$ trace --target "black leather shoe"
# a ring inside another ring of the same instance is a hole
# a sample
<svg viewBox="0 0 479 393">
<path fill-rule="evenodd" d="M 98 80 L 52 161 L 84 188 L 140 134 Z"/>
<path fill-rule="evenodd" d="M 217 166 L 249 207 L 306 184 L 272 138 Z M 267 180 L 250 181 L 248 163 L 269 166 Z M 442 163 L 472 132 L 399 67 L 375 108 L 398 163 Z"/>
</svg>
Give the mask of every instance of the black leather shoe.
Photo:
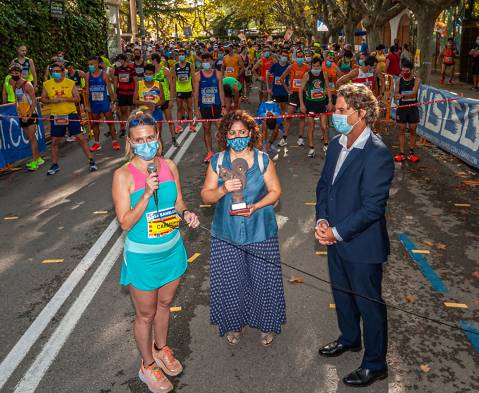
<svg viewBox="0 0 479 393">
<path fill-rule="evenodd" d="M 337 341 L 334 341 L 319 349 L 319 355 L 327 357 L 334 357 L 339 356 L 345 352 L 349 351 L 356 352 L 361 351 L 362 348 L 361 345 L 357 346 L 346 346 L 342 344 Z"/>
<path fill-rule="evenodd" d="M 386 368 L 382 370 L 373 370 L 362 368 L 360 367 L 345 377 L 343 379 L 343 383 L 349 386 L 354 387 L 363 387 L 368 386 L 378 380 L 382 380 L 388 377 L 388 369 Z"/>
</svg>

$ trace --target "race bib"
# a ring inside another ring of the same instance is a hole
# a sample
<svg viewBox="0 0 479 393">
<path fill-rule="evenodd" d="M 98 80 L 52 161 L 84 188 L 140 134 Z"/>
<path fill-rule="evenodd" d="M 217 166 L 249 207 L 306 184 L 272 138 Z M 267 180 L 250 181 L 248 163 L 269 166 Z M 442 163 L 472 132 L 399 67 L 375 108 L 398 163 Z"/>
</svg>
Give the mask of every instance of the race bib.
<svg viewBox="0 0 479 393">
<path fill-rule="evenodd" d="M 143 96 L 143 100 L 146 101 L 155 101 L 156 97 L 153 93 L 152 95 L 151 92 L 145 92 Z"/>
<path fill-rule="evenodd" d="M 278 76 L 276 76 L 274 80 L 275 85 L 282 85 L 281 78 Z"/>
<path fill-rule="evenodd" d="M 312 89 L 311 92 L 311 98 L 314 99 L 318 99 L 322 97 L 323 97 L 323 89 L 321 88 L 317 89 Z"/>
<path fill-rule="evenodd" d="M 178 79 L 180 82 L 184 82 L 188 81 L 189 77 L 190 76 L 184 75 L 180 75 L 179 74 Z"/>
<path fill-rule="evenodd" d="M 335 88 L 335 83 L 331 81 L 329 83 L 329 88 L 330 90 L 334 90 Z"/>
<path fill-rule="evenodd" d="M 233 74 L 234 72 L 234 67 L 226 67 L 225 70 L 227 74 Z"/>
<path fill-rule="evenodd" d="M 54 123 L 55 125 L 64 126 L 69 124 L 69 120 L 68 115 L 64 116 L 54 116 Z"/>
<path fill-rule="evenodd" d="M 138 75 L 142 75 L 144 72 L 144 68 L 142 67 L 137 67 L 136 69 L 135 67 L 135 71 Z"/>
<path fill-rule="evenodd" d="M 202 97 L 202 103 L 208 105 L 214 105 L 215 103 L 215 95 L 211 94 L 203 94 Z"/>
<path fill-rule="evenodd" d="M 130 75 L 127 73 L 120 73 L 119 76 L 119 82 L 124 83 L 128 83 L 129 81 Z"/>
<path fill-rule="evenodd" d="M 293 79 L 292 84 L 293 88 L 297 88 L 297 89 L 301 88 L 302 84 L 302 79 Z"/>
<path fill-rule="evenodd" d="M 103 92 L 99 92 L 93 91 L 95 92 L 91 92 L 91 100 L 94 101 L 102 101 L 104 100 L 104 96 Z"/>
<path fill-rule="evenodd" d="M 252 71 L 250 69 L 246 69 L 245 72 L 245 76 L 252 76 Z"/>
<path fill-rule="evenodd" d="M 453 62 L 453 58 L 451 57 L 444 57 L 444 63 L 448 64 L 452 64 Z"/>
<path fill-rule="evenodd" d="M 22 72 L 21 74 L 23 78 L 27 78 L 29 74 L 29 70 L 23 69 L 22 68 Z"/>
<path fill-rule="evenodd" d="M 159 238 L 167 235 L 171 233 L 179 227 L 180 219 L 176 212 L 175 208 L 172 207 L 158 211 L 154 211 L 146 214 L 147 223 L 148 227 L 148 238 Z"/>
</svg>

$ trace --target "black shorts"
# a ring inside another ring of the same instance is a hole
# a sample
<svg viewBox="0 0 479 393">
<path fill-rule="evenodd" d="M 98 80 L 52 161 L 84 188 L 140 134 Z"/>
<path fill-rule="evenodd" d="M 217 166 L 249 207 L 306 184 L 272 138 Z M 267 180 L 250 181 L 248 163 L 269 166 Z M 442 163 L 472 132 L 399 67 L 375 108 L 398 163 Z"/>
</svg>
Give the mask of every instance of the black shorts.
<svg viewBox="0 0 479 393">
<path fill-rule="evenodd" d="M 289 102 L 288 100 L 289 105 L 293 106 L 297 108 L 299 108 L 300 104 L 299 96 L 299 92 L 292 92 L 289 96 Z"/>
<path fill-rule="evenodd" d="M 162 111 L 168 110 L 169 109 L 169 105 L 170 101 L 168 100 L 166 101 L 165 101 L 163 105 L 160 107 Z"/>
<path fill-rule="evenodd" d="M 472 68 L 472 74 L 475 75 L 479 75 L 479 61 L 477 61 L 473 63 Z"/>
<path fill-rule="evenodd" d="M 192 92 L 177 92 L 176 94 L 177 98 L 182 99 L 188 99 L 192 97 Z"/>
<path fill-rule="evenodd" d="M 26 128 L 31 126 L 35 124 L 37 124 L 38 119 L 38 115 L 34 113 L 26 122 L 22 121 L 20 117 L 20 125 L 22 128 Z"/>
<path fill-rule="evenodd" d="M 306 99 L 305 102 L 306 110 L 308 114 L 319 114 L 327 112 L 327 105 L 328 101 L 324 100 L 319 102 L 315 101 L 310 101 Z"/>
<path fill-rule="evenodd" d="M 133 106 L 133 95 L 118 95 L 118 104 L 120 107 L 127 106 Z"/>
<path fill-rule="evenodd" d="M 333 106 L 336 105 L 337 95 L 332 95 L 332 104 Z"/>
<path fill-rule="evenodd" d="M 214 106 L 200 108 L 200 111 L 202 119 L 219 119 L 222 117 L 221 114 L 222 108 L 219 106 L 214 105 Z"/>
<path fill-rule="evenodd" d="M 287 95 L 281 96 L 274 96 L 273 94 L 273 101 L 277 102 L 278 103 L 287 103 L 288 101 L 288 97 Z"/>
<path fill-rule="evenodd" d="M 407 107 L 403 108 L 398 108 L 396 112 L 396 119 L 397 123 L 417 124 L 420 120 L 418 107 Z"/>
</svg>

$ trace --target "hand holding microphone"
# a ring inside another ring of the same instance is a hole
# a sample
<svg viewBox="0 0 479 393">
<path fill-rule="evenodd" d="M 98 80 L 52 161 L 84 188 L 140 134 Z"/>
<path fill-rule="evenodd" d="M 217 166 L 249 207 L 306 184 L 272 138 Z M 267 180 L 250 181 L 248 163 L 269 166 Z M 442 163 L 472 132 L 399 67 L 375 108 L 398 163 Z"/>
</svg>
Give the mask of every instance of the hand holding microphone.
<svg viewBox="0 0 479 393">
<path fill-rule="evenodd" d="M 154 199 L 157 208 L 158 210 L 158 191 L 159 183 L 158 179 L 156 166 L 154 163 L 150 163 L 147 167 L 147 172 L 148 170 L 149 175 L 146 180 L 145 191 L 148 195 L 153 195 Z"/>
</svg>

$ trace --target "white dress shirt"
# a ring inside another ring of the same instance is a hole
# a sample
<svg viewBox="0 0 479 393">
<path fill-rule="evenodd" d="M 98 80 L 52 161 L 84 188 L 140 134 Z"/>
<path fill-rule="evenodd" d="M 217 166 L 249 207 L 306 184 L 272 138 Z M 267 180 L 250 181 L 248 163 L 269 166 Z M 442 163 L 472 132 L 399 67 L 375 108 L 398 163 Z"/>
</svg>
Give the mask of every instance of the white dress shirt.
<svg viewBox="0 0 479 393">
<path fill-rule="evenodd" d="M 347 146 L 347 135 L 342 135 L 339 139 L 339 144 L 343 147 L 338 157 L 334 172 L 332 184 L 334 182 L 337 176 L 349 153 L 355 148 L 359 149 L 363 149 L 367 142 L 372 132 L 370 127 L 366 127 L 363 131 L 351 146 L 349 149 Z M 337 241 L 341 241 L 343 240 L 337 231 L 336 227 L 332 227 L 332 231 Z M 318 223 L 324 220 L 326 219 L 319 219 Z"/>
</svg>

